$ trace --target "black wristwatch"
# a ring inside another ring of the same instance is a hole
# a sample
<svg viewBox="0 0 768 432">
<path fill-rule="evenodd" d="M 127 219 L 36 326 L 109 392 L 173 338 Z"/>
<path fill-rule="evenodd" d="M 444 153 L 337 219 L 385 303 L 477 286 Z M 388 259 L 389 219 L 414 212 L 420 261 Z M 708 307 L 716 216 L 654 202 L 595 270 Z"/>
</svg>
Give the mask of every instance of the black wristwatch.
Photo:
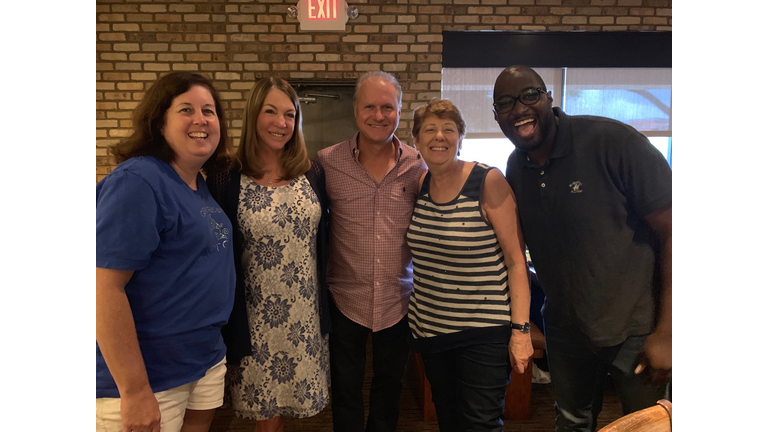
<svg viewBox="0 0 768 432">
<path fill-rule="evenodd" d="M 528 322 L 526 322 L 522 324 L 510 323 L 511 330 L 512 329 L 518 330 L 520 331 L 524 334 L 530 333 L 531 328 L 531 324 Z"/>
</svg>

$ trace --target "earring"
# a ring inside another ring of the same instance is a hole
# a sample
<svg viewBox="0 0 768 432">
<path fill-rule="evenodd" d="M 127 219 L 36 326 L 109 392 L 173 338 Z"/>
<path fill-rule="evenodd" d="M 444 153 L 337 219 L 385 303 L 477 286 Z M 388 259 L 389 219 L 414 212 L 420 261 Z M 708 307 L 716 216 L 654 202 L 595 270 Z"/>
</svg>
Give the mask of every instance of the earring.
<svg viewBox="0 0 768 432">
<path fill-rule="evenodd" d="M 422 158 L 420 152 L 417 152 L 417 159 L 420 160 Z"/>
</svg>

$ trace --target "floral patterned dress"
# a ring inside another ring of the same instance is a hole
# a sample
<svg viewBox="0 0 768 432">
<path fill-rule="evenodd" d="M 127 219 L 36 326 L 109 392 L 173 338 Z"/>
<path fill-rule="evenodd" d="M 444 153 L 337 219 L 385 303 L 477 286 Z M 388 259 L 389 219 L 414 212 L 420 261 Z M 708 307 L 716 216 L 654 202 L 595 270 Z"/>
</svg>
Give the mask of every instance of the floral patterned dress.
<svg viewBox="0 0 768 432">
<path fill-rule="evenodd" d="M 240 202 L 237 213 L 237 224 L 243 235 L 243 267 L 248 318 L 251 331 L 252 355 L 244 357 L 238 367 L 230 368 L 228 382 L 231 389 L 231 400 L 234 411 L 243 418 L 266 420 L 276 416 L 303 418 L 318 414 L 329 402 L 329 359 L 327 335 L 323 336 L 320 329 L 316 244 L 321 211 L 319 200 L 305 176 L 301 176 L 286 185 L 275 187 L 266 187 L 259 185 L 246 176 L 241 174 Z"/>
</svg>

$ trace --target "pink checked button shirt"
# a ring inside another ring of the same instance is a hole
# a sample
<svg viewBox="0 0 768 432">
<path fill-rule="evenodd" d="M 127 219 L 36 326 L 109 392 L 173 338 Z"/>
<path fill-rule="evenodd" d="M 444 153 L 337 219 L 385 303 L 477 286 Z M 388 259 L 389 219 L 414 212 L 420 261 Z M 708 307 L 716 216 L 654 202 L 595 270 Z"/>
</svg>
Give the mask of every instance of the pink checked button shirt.
<svg viewBox="0 0 768 432">
<path fill-rule="evenodd" d="M 379 185 L 359 161 L 356 137 L 319 151 L 318 160 L 325 169 L 327 193 L 330 201 L 331 217 L 330 255 L 327 274 L 329 289 L 337 306 L 349 319 L 374 331 L 385 329 L 397 323 L 407 313 L 409 297 L 413 287 L 411 254 L 406 242 L 406 232 L 410 222 L 418 191 L 418 180 L 427 169 L 414 148 L 403 144 L 395 136 L 396 162 Z"/>
</svg>

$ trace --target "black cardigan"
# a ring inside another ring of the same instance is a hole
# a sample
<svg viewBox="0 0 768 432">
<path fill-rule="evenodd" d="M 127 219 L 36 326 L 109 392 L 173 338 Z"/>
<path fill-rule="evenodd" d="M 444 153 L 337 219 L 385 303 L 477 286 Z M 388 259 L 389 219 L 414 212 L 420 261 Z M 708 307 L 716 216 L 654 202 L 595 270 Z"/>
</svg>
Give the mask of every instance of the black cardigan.
<svg viewBox="0 0 768 432">
<path fill-rule="evenodd" d="M 227 349 L 227 364 L 239 365 L 241 358 L 252 354 L 250 331 L 246 309 L 244 279 L 242 265 L 243 238 L 237 225 L 237 210 L 239 202 L 240 188 L 240 170 L 232 170 L 211 176 L 207 180 L 208 187 L 213 198 L 217 201 L 229 218 L 234 228 L 234 253 L 237 278 L 234 305 L 228 322 L 223 328 L 222 333 Z M 326 280 L 326 269 L 329 253 L 328 247 L 329 241 L 330 218 L 327 195 L 325 189 L 324 168 L 314 160 L 310 169 L 305 174 L 320 201 L 322 210 L 321 220 L 318 228 L 317 247 L 317 269 L 320 286 L 319 300 L 321 331 L 323 335 L 331 332 L 331 325 L 328 302 L 328 292 Z"/>
</svg>

